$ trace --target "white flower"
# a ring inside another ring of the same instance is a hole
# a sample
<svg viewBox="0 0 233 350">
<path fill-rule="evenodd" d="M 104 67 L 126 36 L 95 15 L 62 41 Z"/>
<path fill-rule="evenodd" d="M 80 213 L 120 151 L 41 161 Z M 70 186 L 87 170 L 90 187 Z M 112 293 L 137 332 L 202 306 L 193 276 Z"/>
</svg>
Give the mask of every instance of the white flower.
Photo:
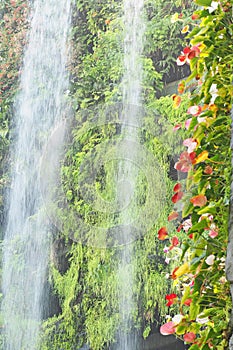
<svg viewBox="0 0 233 350">
<path fill-rule="evenodd" d="M 179 314 L 175 315 L 172 319 L 172 320 L 176 325 L 180 323 L 184 317 L 183 315 Z"/>
<path fill-rule="evenodd" d="M 208 322 L 209 321 L 209 317 L 204 317 L 204 314 L 202 313 L 198 315 L 196 319 L 196 322 L 200 324 L 204 324 Z"/>
<path fill-rule="evenodd" d="M 208 10 L 210 14 L 215 11 L 218 7 L 218 2 L 214 1 L 213 2 L 212 0 L 211 5 L 212 6 L 208 7 Z"/>
<path fill-rule="evenodd" d="M 208 256 L 205 260 L 206 264 L 210 266 L 214 264 L 215 257 L 216 256 L 212 254 Z"/>
<path fill-rule="evenodd" d="M 215 100 L 219 95 L 218 94 L 217 84 L 212 84 L 210 88 L 209 93 L 210 93 L 212 97 L 211 98 L 210 104 L 213 104 Z"/>
</svg>

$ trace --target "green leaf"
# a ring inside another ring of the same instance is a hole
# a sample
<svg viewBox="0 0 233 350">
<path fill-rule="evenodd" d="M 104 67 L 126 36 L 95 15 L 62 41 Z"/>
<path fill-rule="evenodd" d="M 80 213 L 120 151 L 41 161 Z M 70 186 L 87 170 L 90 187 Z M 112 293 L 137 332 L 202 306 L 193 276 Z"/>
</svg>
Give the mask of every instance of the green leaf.
<svg viewBox="0 0 233 350">
<path fill-rule="evenodd" d="M 197 316 L 199 313 L 200 307 L 198 303 L 193 302 L 192 304 L 191 302 L 190 309 L 190 318 L 191 320 L 195 320 Z"/>
<path fill-rule="evenodd" d="M 204 219 L 202 220 L 196 224 L 191 227 L 189 231 L 189 233 L 202 231 L 204 228 L 208 227 L 208 225 L 206 219 Z"/>
<path fill-rule="evenodd" d="M 182 297 L 181 302 L 181 307 L 183 305 L 186 300 L 190 297 L 190 286 L 186 287 L 186 288 Z"/>
<path fill-rule="evenodd" d="M 195 0 L 195 2 L 197 5 L 204 6 L 210 6 L 212 2 L 212 0 Z"/>
</svg>

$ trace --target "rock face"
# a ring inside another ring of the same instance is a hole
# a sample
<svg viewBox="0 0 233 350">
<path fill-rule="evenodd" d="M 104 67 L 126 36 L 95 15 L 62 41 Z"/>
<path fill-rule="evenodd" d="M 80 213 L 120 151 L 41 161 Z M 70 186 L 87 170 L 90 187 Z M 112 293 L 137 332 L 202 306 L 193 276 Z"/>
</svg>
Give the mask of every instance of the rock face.
<svg viewBox="0 0 233 350">
<path fill-rule="evenodd" d="M 159 333 L 154 333 L 156 334 L 151 334 L 147 339 L 142 342 L 142 350 L 185 350 L 186 348 L 183 342 L 177 339 L 173 336 L 172 335 L 168 336 L 164 336 Z"/>
</svg>

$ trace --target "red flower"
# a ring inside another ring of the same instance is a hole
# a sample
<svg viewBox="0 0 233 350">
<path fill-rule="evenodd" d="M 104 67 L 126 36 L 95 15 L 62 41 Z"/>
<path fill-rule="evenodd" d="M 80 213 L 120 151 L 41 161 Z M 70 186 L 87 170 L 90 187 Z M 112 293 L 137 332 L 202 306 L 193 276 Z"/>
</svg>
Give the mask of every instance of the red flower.
<svg viewBox="0 0 233 350">
<path fill-rule="evenodd" d="M 188 332 L 190 333 L 186 333 L 183 338 L 184 338 L 184 341 L 188 343 L 190 343 L 194 342 L 194 341 L 196 338 L 196 334 L 192 333 L 194 332 Z"/>
<path fill-rule="evenodd" d="M 173 238 L 172 236 L 171 243 L 171 247 L 170 245 L 169 250 L 171 250 L 178 245 L 179 245 L 179 241 L 178 237 L 174 236 Z"/>
<path fill-rule="evenodd" d="M 173 294 L 166 295 L 165 298 L 168 302 L 167 301 L 166 306 L 168 306 L 168 307 L 174 304 L 178 296 L 176 295 L 178 294 L 171 293 Z"/>
<path fill-rule="evenodd" d="M 161 240 L 165 240 L 167 238 L 168 234 L 167 229 L 166 227 L 163 227 L 159 229 L 158 234 L 158 239 Z"/>
<path fill-rule="evenodd" d="M 180 191 L 182 186 L 180 185 L 182 184 L 178 183 L 174 186 L 173 191 L 175 192 L 179 192 Z"/>
<path fill-rule="evenodd" d="M 175 332 L 175 326 L 176 326 L 174 322 L 171 321 L 165 324 L 160 327 L 160 333 L 163 335 L 167 335 L 174 334 Z"/>
<path fill-rule="evenodd" d="M 184 303 L 184 305 L 189 306 L 190 306 L 190 305 L 192 301 L 192 299 L 190 298 L 188 299 L 186 299 Z"/>
<path fill-rule="evenodd" d="M 199 18 L 199 14 L 195 13 L 191 16 L 192 21 L 193 20 L 195 20 Z"/>
<path fill-rule="evenodd" d="M 190 199 L 190 202 L 195 206 L 201 207 L 205 206 L 206 202 L 207 204 L 207 199 L 205 195 L 201 194 L 200 194 L 196 196 L 195 196 Z"/>
<path fill-rule="evenodd" d="M 194 152 L 189 153 L 186 151 L 181 153 L 179 161 L 176 163 L 175 164 L 175 169 L 182 172 L 187 172 L 192 168 L 192 164 L 196 156 L 196 153 Z"/>
<path fill-rule="evenodd" d="M 198 46 L 198 45 L 190 47 L 186 47 L 184 48 L 182 53 L 181 54 L 177 59 L 177 65 L 180 66 L 185 64 L 185 63 L 189 64 L 191 59 L 198 56 L 200 54 L 200 50 Z"/>
<path fill-rule="evenodd" d="M 211 166 L 207 165 L 204 170 L 204 173 L 208 175 L 211 175 L 213 172 L 213 170 Z"/>
<path fill-rule="evenodd" d="M 176 212 L 171 212 L 173 213 L 169 214 L 168 219 L 168 221 L 172 221 L 178 218 L 179 214 Z"/>
<path fill-rule="evenodd" d="M 173 203 L 177 203 L 183 196 L 183 192 L 179 191 L 180 192 L 176 192 L 172 197 L 172 201 Z"/>
</svg>

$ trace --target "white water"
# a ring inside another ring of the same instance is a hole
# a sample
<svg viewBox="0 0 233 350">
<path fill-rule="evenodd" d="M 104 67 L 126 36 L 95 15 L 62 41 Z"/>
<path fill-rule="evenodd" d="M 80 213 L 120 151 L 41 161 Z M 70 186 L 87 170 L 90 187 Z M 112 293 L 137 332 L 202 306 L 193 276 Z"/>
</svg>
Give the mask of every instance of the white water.
<svg viewBox="0 0 233 350">
<path fill-rule="evenodd" d="M 44 292 L 50 242 L 49 235 L 49 223 L 43 209 L 43 199 L 41 193 L 41 179 L 43 183 L 43 169 L 40 169 L 40 161 L 50 135 L 65 115 L 64 93 L 68 86 L 68 77 L 66 72 L 67 56 L 67 38 L 70 22 L 70 0 L 34 0 L 32 4 L 31 27 L 28 40 L 28 45 L 25 51 L 19 92 L 14 105 L 15 113 L 14 121 L 15 125 L 11 153 L 13 161 L 11 190 L 9 196 L 9 209 L 4 241 L 3 262 L 3 295 L 2 312 L 4 319 L 4 329 L 5 337 L 4 350 L 33 350 L 37 348 L 40 325 L 46 300 Z M 52 149 L 55 160 L 58 156 L 56 149 Z"/>
<path fill-rule="evenodd" d="M 136 186 L 137 170 L 134 168 L 137 163 L 137 150 L 134 146 L 138 138 L 137 132 L 140 125 L 142 116 L 141 113 L 141 92 L 142 74 L 143 70 L 140 58 L 143 50 L 143 42 L 144 26 L 142 13 L 144 2 L 143 0 L 123 0 L 124 12 L 124 31 L 125 35 L 124 42 L 124 65 L 123 88 L 123 104 L 122 123 L 123 151 L 121 155 L 124 160 L 120 166 L 119 174 L 120 182 L 122 178 L 122 186 L 118 186 L 118 196 L 122 209 L 133 200 Z M 123 231 L 125 245 L 120 248 L 120 262 L 118 268 L 119 300 L 119 314 L 120 322 L 119 341 L 117 346 L 117 350 L 137 350 L 137 339 L 133 334 L 131 335 L 133 323 L 133 310 L 137 309 L 134 293 L 134 286 L 135 272 L 133 257 L 133 244 L 130 243 L 135 239 L 135 231 L 133 226 L 127 225 Z M 131 222 L 132 211 L 126 209 L 122 213 L 123 221 L 127 222 Z M 127 178 L 127 182 L 123 181 Z"/>
</svg>

